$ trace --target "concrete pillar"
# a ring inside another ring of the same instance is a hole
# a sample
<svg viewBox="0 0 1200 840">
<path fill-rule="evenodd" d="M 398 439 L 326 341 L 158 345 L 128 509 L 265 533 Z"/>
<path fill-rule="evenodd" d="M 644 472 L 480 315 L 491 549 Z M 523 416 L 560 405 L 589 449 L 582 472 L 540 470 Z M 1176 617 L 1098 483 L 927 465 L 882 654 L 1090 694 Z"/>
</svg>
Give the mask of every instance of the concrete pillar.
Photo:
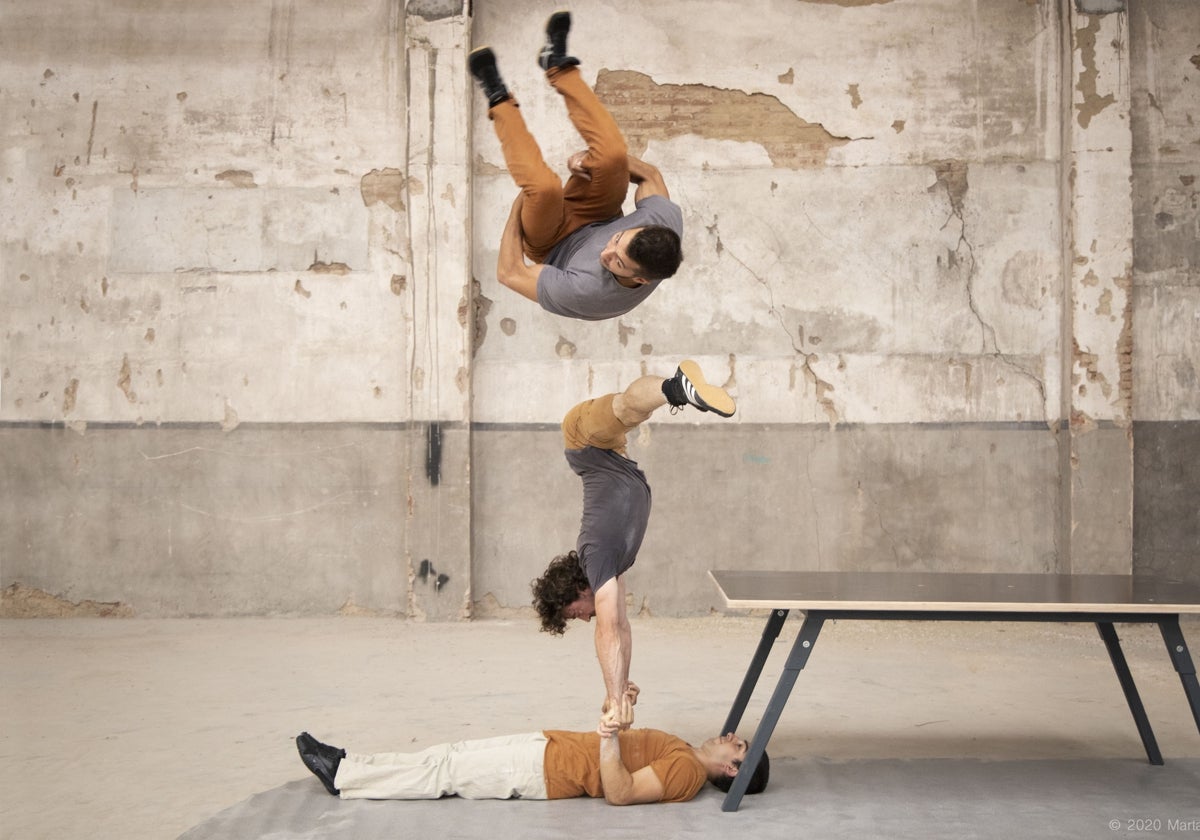
<svg viewBox="0 0 1200 840">
<path fill-rule="evenodd" d="M 435 620 L 469 616 L 471 559 L 469 462 L 470 354 L 470 186 L 470 78 L 465 65 L 470 41 L 470 21 L 461 2 L 410 1 L 405 5 L 404 49 L 408 71 L 405 193 L 407 230 L 396 239 L 408 243 L 410 272 L 405 285 L 411 322 L 403 363 L 409 382 L 411 428 L 406 510 L 397 513 L 405 519 L 405 550 L 411 584 L 406 612 L 411 617 Z"/>
<path fill-rule="evenodd" d="M 1066 442 L 1070 462 L 1062 481 L 1064 522 L 1062 570 L 1074 573 L 1127 573 L 1131 570 L 1133 478 L 1132 435 L 1132 220 L 1130 95 L 1127 17 L 1122 4 L 1097 0 L 1065 0 L 1067 24 L 1064 28 L 1071 63 L 1067 101 L 1071 105 L 1064 130 L 1064 177 L 1068 295 L 1064 311 L 1064 414 L 1069 420 Z"/>
</svg>

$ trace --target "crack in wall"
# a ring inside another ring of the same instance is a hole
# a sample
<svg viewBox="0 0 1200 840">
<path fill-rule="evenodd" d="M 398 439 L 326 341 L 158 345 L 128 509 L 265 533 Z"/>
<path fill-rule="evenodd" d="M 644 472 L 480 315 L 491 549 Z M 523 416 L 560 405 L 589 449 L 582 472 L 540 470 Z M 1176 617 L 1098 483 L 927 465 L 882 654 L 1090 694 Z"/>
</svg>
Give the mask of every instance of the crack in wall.
<svg viewBox="0 0 1200 840">
<path fill-rule="evenodd" d="M 966 197 L 969 189 L 968 164 L 960 160 L 940 160 L 929 163 L 934 170 L 936 181 L 928 190 L 944 189 L 951 209 L 942 230 L 956 218 L 960 227 L 958 239 L 948 261 L 948 268 L 958 268 L 963 277 L 968 308 L 980 326 L 981 336 L 980 352 L 998 360 L 1011 369 L 1033 382 L 1039 394 L 1043 420 L 1050 422 L 1046 409 L 1046 387 L 1042 378 L 1001 350 L 995 329 L 983 316 L 976 299 L 975 284 L 977 265 L 973 244 L 969 238 L 965 212 Z"/>
<path fill-rule="evenodd" d="M 722 253 L 726 254 L 762 286 L 766 290 L 768 298 L 768 312 L 779 324 L 787 338 L 793 351 L 801 360 L 801 367 L 807 380 L 814 385 L 817 403 L 829 418 L 830 427 L 834 428 L 840 419 L 836 405 L 828 395 L 835 390 L 833 384 L 821 378 L 812 365 L 820 359 L 819 354 L 807 352 L 802 346 L 804 333 L 804 325 L 799 323 L 794 337 L 782 314 L 776 305 L 773 287 L 768 280 L 754 270 L 743 260 L 724 246 L 718 230 L 718 218 L 714 216 L 713 224 L 707 227 L 708 232 L 716 239 L 715 250 L 719 258 Z"/>
</svg>

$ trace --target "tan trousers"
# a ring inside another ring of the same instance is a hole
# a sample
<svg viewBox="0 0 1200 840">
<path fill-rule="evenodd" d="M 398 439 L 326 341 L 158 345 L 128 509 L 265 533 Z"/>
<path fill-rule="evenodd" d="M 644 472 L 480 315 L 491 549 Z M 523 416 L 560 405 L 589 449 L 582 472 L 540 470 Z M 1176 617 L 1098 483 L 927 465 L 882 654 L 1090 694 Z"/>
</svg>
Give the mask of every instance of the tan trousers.
<svg viewBox="0 0 1200 840">
<path fill-rule="evenodd" d="M 564 99 L 570 119 L 588 147 L 587 164 L 590 168 L 591 180 L 572 174 L 564 185 L 557 174 L 545 163 L 540 148 L 525 124 L 515 98 L 502 102 L 489 110 L 509 171 L 525 196 L 521 216 L 525 254 L 533 262 L 541 264 L 556 244 L 571 233 L 587 224 L 612 218 L 618 215 L 630 187 L 626 143 L 615 121 L 582 77 L 576 66 L 550 69 L 546 75 L 550 84 Z"/>
</svg>

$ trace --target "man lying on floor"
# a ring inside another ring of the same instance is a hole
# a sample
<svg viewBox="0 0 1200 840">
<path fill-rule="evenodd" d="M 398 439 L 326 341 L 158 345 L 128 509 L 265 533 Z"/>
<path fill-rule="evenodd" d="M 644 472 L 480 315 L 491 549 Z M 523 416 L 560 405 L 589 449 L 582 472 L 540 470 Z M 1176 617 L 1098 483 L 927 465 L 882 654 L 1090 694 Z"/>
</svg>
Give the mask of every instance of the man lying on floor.
<svg viewBox="0 0 1200 840">
<path fill-rule="evenodd" d="M 605 798 L 612 805 L 690 801 L 708 781 L 727 792 L 747 753 L 748 743 L 732 733 L 709 739 L 696 748 L 674 735 L 651 729 L 620 730 L 620 714 L 603 717 L 595 732 L 547 731 L 439 745 L 416 753 L 355 754 L 320 742 L 306 732 L 295 739 L 301 758 L 331 794 L 346 799 L 432 799 L 453 795 L 470 799 L 558 799 L 584 796 Z M 766 788 L 770 762 L 764 753 L 746 792 L 757 793 Z M 632 716 L 628 695 L 622 711 Z"/>
</svg>

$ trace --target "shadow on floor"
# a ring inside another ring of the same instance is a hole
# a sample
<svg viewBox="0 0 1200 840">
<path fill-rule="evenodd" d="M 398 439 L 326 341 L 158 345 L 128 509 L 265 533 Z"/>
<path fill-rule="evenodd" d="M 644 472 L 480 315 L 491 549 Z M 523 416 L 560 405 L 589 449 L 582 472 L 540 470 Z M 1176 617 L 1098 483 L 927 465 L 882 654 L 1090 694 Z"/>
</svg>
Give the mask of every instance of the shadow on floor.
<svg viewBox="0 0 1200 840">
<path fill-rule="evenodd" d="M 691 803 L 617 808 L 596 800 L 522 801 L 466 801 L 455 798 L 420 802 L 342 801 L 327 794 L 314 777 L 304 778 L 251 797 L 184 833 L 179 840 L 354 838 L 513 838 L 547 840 L 583 833 L 589 838 L 722 838 L 854 838 L 874 837 L 961 840 L 968 838 L 1113 838 L 1159 836 L 1200 836 L 1200 759 L 1168 759 L 1166 766 L 1152 766 L 1143 759 L 1006 761 L 950 759 L 901 759 L 845 761 L 773 759 L 771 785 L 766 793 L 745 799 L 738 813 L 721 812 L 722 794 L 710 785 Z"/>
</svg>

